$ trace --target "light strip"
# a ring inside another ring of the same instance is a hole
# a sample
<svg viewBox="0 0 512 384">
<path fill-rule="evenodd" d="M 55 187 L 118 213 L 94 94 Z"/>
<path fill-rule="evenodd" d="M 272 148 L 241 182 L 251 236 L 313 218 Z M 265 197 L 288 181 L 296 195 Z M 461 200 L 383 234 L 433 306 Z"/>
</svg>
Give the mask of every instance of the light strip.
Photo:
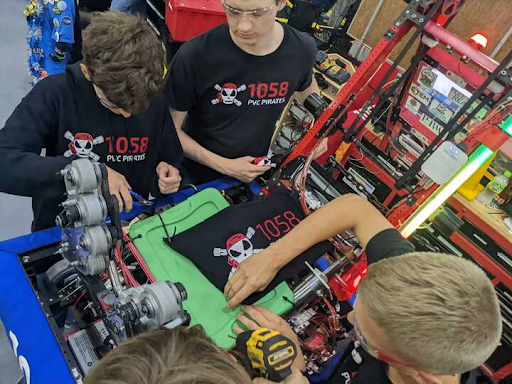
<svg viewBox="0 0 512 384">
<path fill-rule="evenodd" d="M 512 115 L 505 120 L 501 126 L 501 127 L 508 135 L 512 136 Z"/>
<path fill-rule="evenodd" d="M 434 213 L 439 206 L 440 206 L 484 163 L 492 156 L 493 151 L 482 144 L 472 153 L 464 166 L 448 181 L 437 189 L 405 222 L 399 229 L 402 235 L 407 238 L 429 217 Z"/>
</svg>

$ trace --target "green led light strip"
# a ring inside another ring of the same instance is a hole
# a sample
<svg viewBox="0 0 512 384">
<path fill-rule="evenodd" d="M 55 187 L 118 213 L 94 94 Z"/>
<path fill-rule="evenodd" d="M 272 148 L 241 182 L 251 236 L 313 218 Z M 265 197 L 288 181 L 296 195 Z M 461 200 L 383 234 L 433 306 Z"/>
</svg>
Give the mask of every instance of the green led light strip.
<svg viewBox="0 0 512 384">
<path fill-rule="evenodd" d="M 472 153 L 464 166 L 448 181 L 437 189 L 406 221 L 399 229 L 402 235 L 407 238 L 409 236 L 449 198 L 475 171 L 492 156 L 493 151 L 482 144 Z"/>
</svg>

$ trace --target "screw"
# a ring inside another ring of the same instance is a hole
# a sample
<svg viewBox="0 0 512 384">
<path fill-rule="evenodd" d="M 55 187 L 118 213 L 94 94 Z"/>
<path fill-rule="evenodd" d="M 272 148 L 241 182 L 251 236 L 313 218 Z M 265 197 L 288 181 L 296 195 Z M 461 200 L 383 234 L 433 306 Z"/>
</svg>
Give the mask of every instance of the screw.
<svg viewBox="0 0 512 384">
<path fill-rule="evenodd" d="M 424 22 L 424 18 L 420 18 L 419 20 L 421 24 L 422 23 Z"/>
<path fill-rule="evenodd" d="M 22 262 L 25 263 L 27 263 L 31 261 L 31 260 L 30 256 L 23 256 L 22 258 Z"/>
<path fill-rule="evenodd" d="M 406 14 L 409 14 L 411 12 L 408 10 L 406 10 Z"/>
<path fill-rule="evenodd" d="M 506 70 L 503 70 L 501 73 L 501 75 L 505 76 L 507 74 Z"/>
<path fill-rule="evenodd" d="M 413 19 L 416 19 L 417 17 L 418 16 L 414 13 L 412 16 Z"/>
</svg>

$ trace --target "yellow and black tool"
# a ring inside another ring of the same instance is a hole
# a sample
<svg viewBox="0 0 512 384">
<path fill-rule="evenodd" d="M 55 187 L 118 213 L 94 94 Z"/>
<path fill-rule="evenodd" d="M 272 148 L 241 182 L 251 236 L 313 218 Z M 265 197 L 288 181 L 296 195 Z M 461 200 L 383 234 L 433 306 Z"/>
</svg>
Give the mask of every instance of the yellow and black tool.
<svg viewBox="0 0 512 384">
<path fill-rule="evenodd" d="M 280 382 L 292 373 L 291 367 L 297 355 L 297 349 L 295 345 L 291 340 L 280 333 L 266 328 L 262 328 L 255 331 L 247 331 L 242 333 L 237 337 L 236 344 L 236 349 L 248 357 L 253 369 L 259 372 L 262 377 L 275 382 Z"/>
</svg>

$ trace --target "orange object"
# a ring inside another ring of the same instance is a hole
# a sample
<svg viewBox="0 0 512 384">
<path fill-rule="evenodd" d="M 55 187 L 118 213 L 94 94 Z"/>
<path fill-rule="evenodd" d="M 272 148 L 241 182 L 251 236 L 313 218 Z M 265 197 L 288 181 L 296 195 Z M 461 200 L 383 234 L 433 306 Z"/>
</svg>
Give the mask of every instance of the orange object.
<svg viewBox="0 0 512 384">
<path fill-rule="evenodd" d="M 344 142 L 342 142 L 338 149 L 336 151 L 335 155 L 336 161 L 341 162 L 350 146 L 350 143 Z"/>
</svg>

